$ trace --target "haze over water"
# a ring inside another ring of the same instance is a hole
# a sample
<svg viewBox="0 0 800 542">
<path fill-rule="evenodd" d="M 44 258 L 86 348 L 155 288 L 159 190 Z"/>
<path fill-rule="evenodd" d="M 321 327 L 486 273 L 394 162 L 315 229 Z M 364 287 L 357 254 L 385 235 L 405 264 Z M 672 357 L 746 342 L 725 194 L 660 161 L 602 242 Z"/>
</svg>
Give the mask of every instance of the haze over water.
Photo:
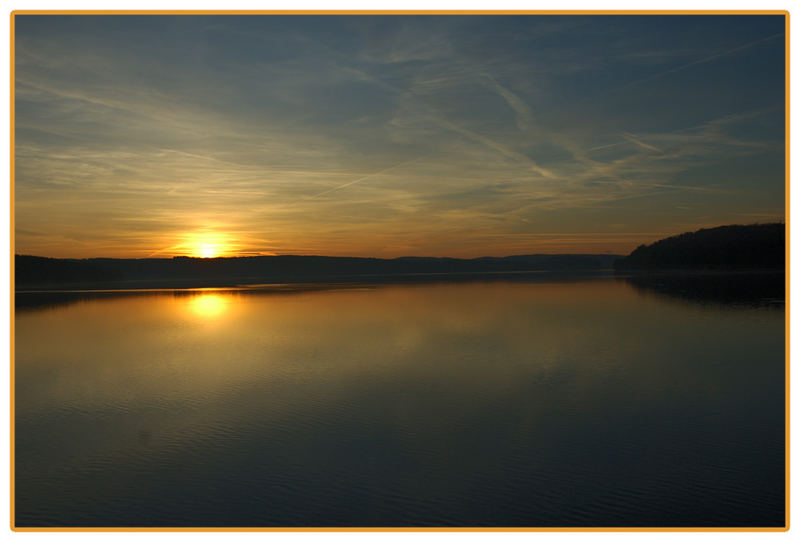
<svg viewBox="0 0 800 542">
<path fill-rule="evenodd" d="M 18 310 L 16 323 L 16 509 L 18 526 L 779 526 L 784 520 L 784 309 L 778 304 L 670 297 L 611 278 L 588 281 L 393 285 L 282 293 L 255 290 L 156 292 L 122 296 L 89 296 L 70 303 Z"/>
</svg>

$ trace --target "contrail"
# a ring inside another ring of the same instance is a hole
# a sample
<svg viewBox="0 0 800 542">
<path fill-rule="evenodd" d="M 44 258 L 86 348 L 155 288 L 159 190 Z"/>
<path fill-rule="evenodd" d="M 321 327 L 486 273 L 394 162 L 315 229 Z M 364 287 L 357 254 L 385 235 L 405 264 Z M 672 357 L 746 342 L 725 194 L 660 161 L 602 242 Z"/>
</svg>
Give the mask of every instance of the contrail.
<svg viewBox="0 0 800 542">
<path fill-rule="evenodd" d="M 663 154 L 664 151 L 652 145 L 645 143 L 636 137 L 632 134 L 628 133 L 624 133 L 623 136 L 626 140 L 635 144 L 643 148 Z"/>
<path fill-rule="evenodd" d="M 704 58 L 696 60 L 687 64 L 655 74 L 643 79 L 632 82 L 630 85 L 638 84 L 673 73 L 686 69 L 693 66 L 709 62 L 721 57 L 722 57 L 747 49 L 763 42 L 771 40 L 784 35 L 784 33 L 777 33 L 755 41 L 747 43 L 729 50 L 714 54 Z"/>
<path fill-rule="evenodd" d="M 158 250 L 147 255 L 146 258 L 150 258 L 154 257 L 154 256 L 168 251 L 180 248 L 185 245 L 185 243 L 182 243 L 175 245 Z"/>
<path fill-rule="evenodd" d="M 444 119 L 431 118 L 431 120 L 444 127 L 456 132 L 482 144 L 487 147 L 515 160 L 528 164 L 531 170 L 535 171 L 544 177 L 552 179 L 557 177 L 554 173 L 547 169 L 539 165 L 536 161 L 525 155 L 512 150 L 486 137 Z"/>
<path fill-rule="evenodd" d="M 728 50 L 717 53 L 711 55 L 668 70 L 657 73 L 644 78 L 629 82 L 616 87 L 610 88 L 591 96 L 586 96 L 575 103 L 580 103 L 588 101 L 596 100 L 608 94 L 620 91 L 629 87 L 653 80 L 661 77 L 687 69 L 694 66 L 710 62 L 719 58 L 750 48 L 759 44 L 786 35 L 781 32 L 738 46 Z"/>
<path fill-rule="evenodd" d="M 608 148 L 616 147 L 625 144 L 625 142 L 618 142 L 616 143 L 608 144 L 595 147 L 587 149 L 586 153 L 587 152 L 591 152 Z"/>
<path fill-rule="evenodd" d="M 300 198 L 303 200 L 315 199 L 326 194 L 346 188 L 371 178 L 413 163 L 427 157 L 427 155 L 410 160 L 402 162 L 378 171 L 371 173 L 335 187 L 325 190 L 313 195 Z"/>
<path fill-rule="evenodd" d="M 531 110 L 525 102 L 517 95 L 510 90 L 501 85 L 489 74 L 482 75 L 491 82 L 491 88 L 498 93 L 517 114 L 517 125 L 523 131 L 534 127 L 533 116 Z"/>
<path fill-rule="evenodd" d="M 439 110 L 423 102 L 422 107 L 426 112 L 427 119 L 443 127 L 456 132 L 506 156 L 529 164 L 532 170 L 544 177 L 551 178 L 557 177 L 552 172 L 541 166 L 528 156 L 509 149 L 491 139 L 445 119 Z M 533 124 L 533 119 L 530 110 L 526 104 L 514 94 L 498 84 L 491 76 L 486 75 L 496 86 L 495 90 L 502 96 L 524 121 Z M 362 71 L 352 69 L 348 70 L 356 74 L 364 80 L 401 95 L 406 94 L 404 90 L 379 80 Z M 418 95 L 412 89 L 411 94 Z"/>
</svg>

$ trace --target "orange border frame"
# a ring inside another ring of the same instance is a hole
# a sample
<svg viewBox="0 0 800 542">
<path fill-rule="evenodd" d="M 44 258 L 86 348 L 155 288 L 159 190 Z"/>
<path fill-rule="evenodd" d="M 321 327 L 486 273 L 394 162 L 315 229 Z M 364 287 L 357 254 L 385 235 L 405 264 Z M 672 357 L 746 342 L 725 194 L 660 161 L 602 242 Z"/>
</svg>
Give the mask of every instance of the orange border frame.
<svg viewBox="0 0 800 542">
<path fill-rule="evenodd" d="M 287 10 L 18 10 L 10 12 L 10 253 L 10 312 L 10 530 L 17 532 L 785 532 L 789 530 L 790 492 L 790 297 L 790 84 L 790 13 L 786 10 L 533 10 Z M 15 403 L 14 399 L 15 357 L 15 280 L 14 273 L 15 225 L 14 206 L 15 186 L 14 179 L 15 140 L 15 15 L 432 15 L 783 15 L 785 19 L 785 226 L 786 235 L 785 256 L 786 261 L 785 280 L 785 520 L 784 527 L 744 528 L 717 528 L 713 527 L 681 528 L 606 527 L 598 528 L 539 528 L 535 527 L 441 528 L 404 527 L 390 528 L 365 527 L 235 528 L 199 528 L 195 527 L 175 528 L 144 527 L 130 528 L 80 528 L 49 528 L 15 527 Z"/>
<path fill-rule="evenodd" d="M 9 272 L 10 284 L 10 335 L 9 339 L 10 347 L 9 377 L 10 395 L 10 417 L 9 421 L 10 433 L 10 444 L 9 448 L 10 460 L 10 492 L 9 496 L 11 529 L 15 531 L 15 400 L 14 396 L 15 386 L 15 265 L 11 263 Z M 15 243 L 15 161 L 15 38 L 15 17 L 12 11 L 10 18 L 10 55 L 9 59 L 10 67 L 10 131 L 9 135 L 10 145 L 9 161 L 10 165 L 9 189 L 10 223 L 10 261 L 14 263 Z"/>
</svg>

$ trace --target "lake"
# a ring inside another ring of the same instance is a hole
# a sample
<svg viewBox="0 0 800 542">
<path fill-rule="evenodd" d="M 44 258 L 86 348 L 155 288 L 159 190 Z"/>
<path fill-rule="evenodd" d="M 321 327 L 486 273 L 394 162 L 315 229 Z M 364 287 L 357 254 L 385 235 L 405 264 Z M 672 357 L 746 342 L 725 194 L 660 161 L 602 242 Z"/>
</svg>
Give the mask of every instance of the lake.
<svg viewBox="0 0 800 542">
<path fill-rule="evenodd" d="M 544 280 L 386 285 L 296 286 L 207 290 L 18 295 L 15 323 L 15 505 L 17 527 L 97 526 L 294 527 L 372 526 L 473 527 L 779 527 L 785 524 L 785 309 L 774 295 L 736 295 L 761 290 L 734 287 L 709 297 L 680 285 L 603 277 L 590 280 Z"/>
</svg>

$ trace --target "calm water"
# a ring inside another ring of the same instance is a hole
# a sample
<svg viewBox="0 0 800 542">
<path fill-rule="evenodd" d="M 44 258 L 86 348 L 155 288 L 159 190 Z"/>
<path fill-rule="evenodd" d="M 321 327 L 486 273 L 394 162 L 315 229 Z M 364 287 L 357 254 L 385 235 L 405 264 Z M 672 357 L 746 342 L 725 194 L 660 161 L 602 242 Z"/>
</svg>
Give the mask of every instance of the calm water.
<svg viewBox="0 0 800 542">
<path fill-rule="evenodd" d="M 782 526 L 784 521 L 784 308 L 770 300 L 700 299 L 608 279 L 588 281 L 401 285 L 294 292 L 208 291 L 78 296 L 68 301 L 22 302 L 16 316 L 16 519 L 19 526 Z"/>
</svg>

